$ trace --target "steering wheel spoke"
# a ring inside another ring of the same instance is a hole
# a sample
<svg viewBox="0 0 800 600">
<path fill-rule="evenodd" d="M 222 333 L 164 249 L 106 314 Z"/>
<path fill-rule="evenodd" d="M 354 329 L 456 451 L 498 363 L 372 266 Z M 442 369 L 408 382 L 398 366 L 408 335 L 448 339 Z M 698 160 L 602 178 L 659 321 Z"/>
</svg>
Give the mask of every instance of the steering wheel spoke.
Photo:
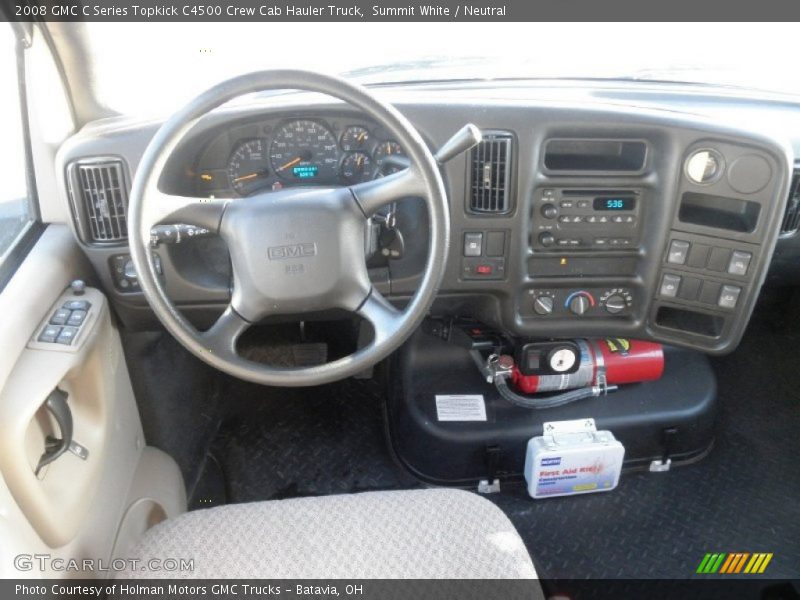
<svg viewBox="0 0 800 600">
<path fill-rule="evenodd" d="M 402 313 L 389 303 L 374 287 L 370 294 L 358 309 L 357 314 L 371 323 L 374 331 L 374 335 L 373 344 L 379 344 L 390 338 L 397 330 L 400 325 L 402 317 Z"/>
<path fill-rule="evenodd" d="M 239 337 L 252 325 L 234 310 L 232 306 L 228 306 L 213 325 L 207 330 L 199 335 L 205 347 L 205 351 L 224 358 L 238 358 L 236 346 Z"/>
<path fill-rule="evenodd" d="M 366 216 L 372 216 L 383 207 L 403 197 L 424 196 L 426 192 L 422 179 L 415 167 L 410 167 L 384 177 L 357 184 L 350 187 L 351 192 Z"/>
</svg>

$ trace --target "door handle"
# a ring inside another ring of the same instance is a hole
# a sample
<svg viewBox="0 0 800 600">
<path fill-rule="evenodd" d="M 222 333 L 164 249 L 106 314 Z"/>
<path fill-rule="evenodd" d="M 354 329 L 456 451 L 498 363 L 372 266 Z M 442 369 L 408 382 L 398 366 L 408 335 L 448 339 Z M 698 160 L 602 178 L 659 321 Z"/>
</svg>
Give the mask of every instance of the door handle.
<svg viewBox="0 0 800 600">
<path fill-rule="evenodd" d="M 35 476 L 45 466 L 56 460 L 69 449 L 72 442 L 73 432 L 73 423 L 71 411 L 67 403 L 68 394 L 56 387 L 49 395 L 44 403 L 45 408 L 49 411 L 56 421 L 60 431 L 61 439 L 47 436 L 45 447 L 45 451 L 40 458 L 35 471 Z"/>
</svg>

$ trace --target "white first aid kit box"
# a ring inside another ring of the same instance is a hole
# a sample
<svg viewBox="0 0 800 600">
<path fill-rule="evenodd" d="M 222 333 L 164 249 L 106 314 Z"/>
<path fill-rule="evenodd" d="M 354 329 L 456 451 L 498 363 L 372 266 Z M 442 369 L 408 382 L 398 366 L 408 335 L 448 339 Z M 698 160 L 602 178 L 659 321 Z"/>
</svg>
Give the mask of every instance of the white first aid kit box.
<svg viewBox="0 0 800 600">
<path fill-rule="evenodd" d="M 524 472 L 529 495 L 535 499 L 613 490 L 618 484 L 625 452 L 623 445 L 608 431 L 597 431 L 593 418 L 572 421 L 550 422 L 544 423 L 543 434 L 528 441 Z"/>
</svg>

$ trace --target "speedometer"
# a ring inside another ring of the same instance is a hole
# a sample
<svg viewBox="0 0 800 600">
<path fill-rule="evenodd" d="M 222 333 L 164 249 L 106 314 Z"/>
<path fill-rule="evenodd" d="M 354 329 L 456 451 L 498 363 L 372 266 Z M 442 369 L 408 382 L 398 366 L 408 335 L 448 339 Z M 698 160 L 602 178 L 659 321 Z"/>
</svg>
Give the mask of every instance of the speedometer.
<svg viewBox="0 0 800 600">
<path fill-rule="evenodd" d="M 275 173 L 285 179 L 297 181 L 333 180 L 337 179 L 339 164 L 339 153 L 336 140 L 331 131 L 319 122 L 311 120 L 294 120 L 284 124 L 275 131 L 270 151 L 270 162 Z"/>
</svg>

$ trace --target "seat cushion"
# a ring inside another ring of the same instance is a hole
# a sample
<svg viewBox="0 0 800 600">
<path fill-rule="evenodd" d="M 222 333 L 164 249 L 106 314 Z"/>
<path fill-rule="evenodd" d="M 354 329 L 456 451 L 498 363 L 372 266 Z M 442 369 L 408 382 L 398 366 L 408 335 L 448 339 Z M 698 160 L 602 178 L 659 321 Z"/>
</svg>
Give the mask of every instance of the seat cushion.
<svg viewBox="0 0 800 600">
<path fill-rule="evenodd" d="M 190 512 L 158 524 L 146 532 L 128 556 L 141 560 L 173 558 L 194 559 L 194 569 L 191 573 L 134 571 L 120 573 L 120 577 L 268 578 L 536 578 L 536 573 L 524 544 L 508 518 L 491 502 L 473 493 L 446 489 L 424 489 L 406 491 L 376 492 L 229 505 Z"/>
</svg>

